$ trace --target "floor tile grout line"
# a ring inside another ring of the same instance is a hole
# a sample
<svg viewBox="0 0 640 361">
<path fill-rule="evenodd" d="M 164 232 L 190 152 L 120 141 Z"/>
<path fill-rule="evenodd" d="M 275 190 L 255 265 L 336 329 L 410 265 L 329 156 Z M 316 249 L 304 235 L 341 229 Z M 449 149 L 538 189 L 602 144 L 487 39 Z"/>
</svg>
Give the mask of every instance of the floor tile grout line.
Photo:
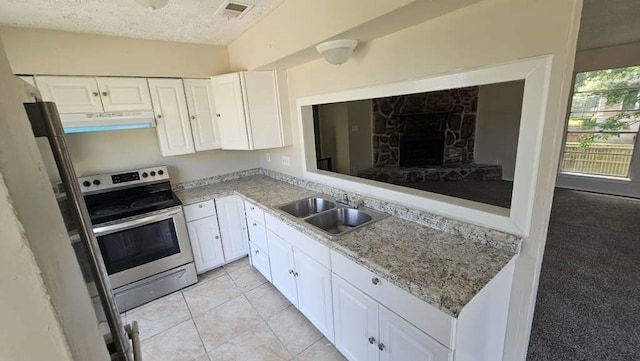
<svg viewBox="0 0 640 361">
<path fill-rule="evenodd" d="M 192 321 L 195 328 L 198 336 L 203 347 L 204 353 L 207 354 L 206 347 L 199 328 L 198 327 L 196 323 L 192 312 L 188 305 L 184 292 L 181 291 L 181 294 L 186 306 L 190 316 L 191 321 Z"/>
</svg>

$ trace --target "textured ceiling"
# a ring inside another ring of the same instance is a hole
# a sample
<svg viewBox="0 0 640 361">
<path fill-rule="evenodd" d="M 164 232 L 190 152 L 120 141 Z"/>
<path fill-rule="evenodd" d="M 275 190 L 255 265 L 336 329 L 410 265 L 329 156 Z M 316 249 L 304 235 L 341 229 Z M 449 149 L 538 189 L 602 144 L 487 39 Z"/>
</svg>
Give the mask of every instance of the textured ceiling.
<svg viewBox="0 0 640 361">
<path fill-rule="evenodd" d="M 169 0 L 169 4 L 161 9 L 152 11 L 141 6 L 134 0 L 0 0 L 0 24 L 18 26 L 104 34 L 153 39 L 226 45 L 253 25 L 261 18 L 275 8 L 283 0 L 239 0 L 240 3 L 255 5 L 240 19 L 230 19 L 214 14 L 224 0 Z"/>
<path fill-rule="evenodd" d="M 640 41 L 640 0 L 585 0 L 584 3 L 578 42 L 578 50 L 583 50 L 623 44 Z"/>
</svg>

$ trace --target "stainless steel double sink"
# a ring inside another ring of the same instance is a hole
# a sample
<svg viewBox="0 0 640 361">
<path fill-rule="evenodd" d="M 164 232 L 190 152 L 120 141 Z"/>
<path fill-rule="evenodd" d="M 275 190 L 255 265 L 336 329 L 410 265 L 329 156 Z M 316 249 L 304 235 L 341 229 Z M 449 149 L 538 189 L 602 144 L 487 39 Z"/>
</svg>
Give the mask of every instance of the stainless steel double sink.
<svg viewBox="0 0 640 361">
<path fill-rule="evenodd" d="M 353 208 L 340 204 L 336 201 L 332 201 L 318 197 L 309 197 L 288 203 L 277 208 L 311 225 L 332 236 L 339 236 L 387 217 L 389 215 L 367 208 Z"/>
</svg>

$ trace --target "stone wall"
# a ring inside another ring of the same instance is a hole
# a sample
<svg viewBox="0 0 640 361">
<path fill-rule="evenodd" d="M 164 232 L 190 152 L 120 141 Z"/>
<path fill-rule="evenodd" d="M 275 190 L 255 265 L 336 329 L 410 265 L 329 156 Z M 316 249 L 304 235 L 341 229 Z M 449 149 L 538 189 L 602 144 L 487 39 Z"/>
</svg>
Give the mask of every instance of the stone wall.
<svg viewBox="0 0 640 361">
<path fill-rule="evenodd" d="M 375 99 L 372 100 L 374 120 L 373 133 L 373 143 L 374 167 L 399 167 L 400 154 L 399 141 L 401 135 L 406 132 L 409 125 L 419 119 L 433 123 L 431 126 L 445 131 L 444 164 L 472 163 L 473 159 L 474 143 L 478 98 L 478 87 L 463 88 Z"/>
</svg>

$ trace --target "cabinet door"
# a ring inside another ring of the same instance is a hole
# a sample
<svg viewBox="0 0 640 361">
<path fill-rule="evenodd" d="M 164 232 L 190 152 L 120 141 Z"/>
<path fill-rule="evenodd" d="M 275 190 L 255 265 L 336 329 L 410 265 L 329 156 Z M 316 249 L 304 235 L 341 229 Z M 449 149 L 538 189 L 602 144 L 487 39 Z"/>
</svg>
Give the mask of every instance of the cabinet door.
<svg viewBox="0 0 640 361">
<path fill-rule="evenodd" d="M 294 305 L 298 305 L 296 282 L 295 276 L 293 275 L 294 269 L 293 255 L 292 246 L 273 233 L 268 231 L 269 260 L 270 259 L 272 282 L 275 287 Z"/>
<path fill-rule="evenodd" d="M 132 78 L 110 77 L 97 77 L 97 81 L 103 105 L 104 111 L 134 111 L 151 110 L 152 106 L 148 83 L 146 78 Z"/>
<path fill-rule="evenodd" d="M 36 76 L 36 84 L 44 100 L 55 102 L 60 113 L 84 113 L 103 112 L 103 108 L 97 83 L 95 78 L 91 77 L 65 77 L 43 76 Z"/>
<path fill-rule="evenodd" d="M 380 350 L 380 361 L 410 360 L 433 361 L 448 361 L 452 359 L 452 354 L 449 350 L 415 327 L 384 307 L 380 306 L 379 310 L 380 338 L 379 342 Z"/>
<path fill-rule="evenodd" d="M 197 272 L 201 273 L 219 266 L 225 262 L 217 219 L 215 216 L 205 218 L 187 223 L 187 226 Z"/>
<path fill-rule="evenodd" d="M 331 282 L 331 271 L 323 266 L 301 251 L 294 249 L 294 269 L 296 273 L 298 297 L 298 309 L 326 336 L 329 341 L 333 342 L 334 338 L 332 297 Z"/>
<path fill-rule="evenodd" d="M 332 280 L 333 290 L 335 337 L 335 347 L 350 361 L 378 361 L 378 304 L 372 299 L 333 273 Z M 395 359 L 399 360 L 420 360 L 418 359 Z"/>
<path fill-rule="evenodd" d="M 269 257 L 267 253 L 263 250 L 251 242 L 250 243 L 250 255 L 251 263 L 267 280 L 272 281 L 270 268 Z"/>
<path fill-rule="evenodd" d="M 242 199 L 237 196 L 230 196 L 228 197 L 218 198 L 215 200 L 220 228 L 225 258 L 227 262 L 240 258 L 248 254 L 248 235 Z"/>
<path fill-rule="evenodd" d="M 152 101 L 157 123 L 157 130 L 162 156 L 169 156 L 193 153 L 195 152 L 188 115 L 184 90 L 181 79 L 148 79 Z"/>
<path fill-rule="evenodd" d="M 212 82 L 208 79 L 183 79 L 189 113 L 191 120 L 191 127 L 196 151 L 201 151 L 221 148 L 217 123 L 216 112 L 214 104 L 213 89 Z"/>
<path fill-rule="evenodd" d="M 247 129 L 246 119 L 242 88 L 239 73 L 233 73 L 231 74 L 220 75 L 211 78 L 212 82 L 215 107 L 217 112 L 218 124 L 220 135 L 220 141 L 222 149 L 233 149 L 244 150 L 251 149 Z"/>
<path fill-rule="evenodd" d="M 261 248 L 268 251 L 266 227 L 262 224 L 250 218 L 247 218 L 248 225 L 248 229 L 249 237 L 250 241 L 254 243 Z"/>
<path fill-rule="evenodd" d="M 276 90 L 276 84 L 275 73 L 272 71 L 254 71 L 242 73 L 243 79 L 243 86 L 246 93 L 245 97 L 246 101 L 247 116 L 252 149 L 263 149 L 279 147 L 283 147 L 282 131 L 278 96 Z"/>
</svg>

